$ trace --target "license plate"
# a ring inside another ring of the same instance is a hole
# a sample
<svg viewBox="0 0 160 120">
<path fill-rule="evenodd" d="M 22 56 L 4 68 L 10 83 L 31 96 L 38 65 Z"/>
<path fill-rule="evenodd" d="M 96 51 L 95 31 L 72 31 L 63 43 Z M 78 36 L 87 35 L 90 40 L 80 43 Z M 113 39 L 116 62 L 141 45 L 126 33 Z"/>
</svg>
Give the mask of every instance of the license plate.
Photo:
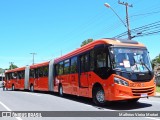
<svg viewBox="0 0 160 120">
<path fill-rule="evenodd" d="M 141 97 L 148 97 L 148 94 L 147 93 L 143 93 L 142 95 L 141 93 Z"/>
<path fill-rule="evenodd" d="M 143 83 L 130 83 L 130 87 L 145 87 L 145 84 Z"/>
</svg>

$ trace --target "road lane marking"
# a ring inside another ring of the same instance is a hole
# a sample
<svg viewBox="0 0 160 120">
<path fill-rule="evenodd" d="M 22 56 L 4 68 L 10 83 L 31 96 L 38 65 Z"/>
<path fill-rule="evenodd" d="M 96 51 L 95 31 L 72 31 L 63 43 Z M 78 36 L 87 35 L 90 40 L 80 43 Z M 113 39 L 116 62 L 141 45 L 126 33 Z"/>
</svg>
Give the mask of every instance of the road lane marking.
<svg viewBox="0 0 160 120">
<path fill-rule="evenodd" d="M 35 96 L 42 96 L 40 95 L 35 93 L 31 93 L 25 92 L 24 93 Z"/>
<path fill-rule="evenodd" d="M 0 101 L 0 104 L 8 111 L 13 111 L 3 103 Z M 23 120 L 19 117 L 14 117 L 18 120 Z"/>
<path fill-rule="evenodd" d="M 151 117 L 144 117 L 146 118 L 154 120 L 160 120 L 160 119 Z"/>
<path fill-rule="evenodd" d="M 13 111 L 5 105 L 5 104 L 0 101 L 0 104 L 8 111 Z"/>
<path fill-rule="evenodd" d="M 25 92 L 16 92 L 19 94 L 26 94 L 36 96 L 41 96 L 41 95 L 37 93 Z"/>
<path fill-rule="evenodd" d="M 140 100 L 141 103 L 141 101 L 144 102 L 151 102 L 160 103 L 159 101 L 154 101 L 144 100 Z"/>
</svg>

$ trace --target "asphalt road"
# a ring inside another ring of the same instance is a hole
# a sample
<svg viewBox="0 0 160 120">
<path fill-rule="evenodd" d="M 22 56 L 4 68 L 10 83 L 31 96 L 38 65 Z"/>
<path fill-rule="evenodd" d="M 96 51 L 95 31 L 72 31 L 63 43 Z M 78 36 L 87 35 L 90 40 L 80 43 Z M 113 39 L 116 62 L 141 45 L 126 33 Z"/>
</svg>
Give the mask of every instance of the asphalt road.
<svg viewBox="0 0 160 120">
<path fill-rule="evenodd" d="M 111 105 L 107 106 L 100 107 L 96 106 L 93 104 L 91 99 L 80 97 L 73 96 L 69 95 L 65 95 L 63 98 L 58 96 L 59 95 L 54 93 L 54 94 L 42 92 L 34 92 L 34 93 L 23 91 L 3 91 L 0 87 L 0 111 L 97 111 L 95 112 L 103 111 L 101 112 L 108 111 L 114 112 L 127 111 L 160 111 L 160 98 L 159 96 L 155 97 L 150 97 L 149 99 L 145 98 L 141 98 L 138 103 L 134 104 L 130 104 L 126 102 L 120 102 L 112 103 Z M 24 117 L 0 117 L 0 119 L 7 120 L 29 120 L 27 119 L 36 120 L 51 120 L 55 119 L 55 120 L 59 119 L 64 120 L 92 120 L 102 120 L 106 119 L 117 120 L 117 119 L 122 120 L 135 120 L 133 119 L 139 120 L 143 120 L 141 119 L 148 120 L 160 120 L 160 117 L 109 117 L 60 117 L 51 117 L 53 118 L 48 117 L 36 118 L 38 117 L 33 118 L 29 117 L 30 118 Z M 64 114 L 63 112 L 59 114 Z"/>
</svg>

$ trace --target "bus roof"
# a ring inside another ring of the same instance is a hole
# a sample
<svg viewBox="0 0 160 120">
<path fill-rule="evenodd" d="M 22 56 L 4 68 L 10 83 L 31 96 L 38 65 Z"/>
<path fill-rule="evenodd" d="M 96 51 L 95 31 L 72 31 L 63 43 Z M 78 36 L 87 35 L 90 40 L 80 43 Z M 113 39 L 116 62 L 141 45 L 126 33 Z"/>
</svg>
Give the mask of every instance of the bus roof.
<svg viewBox="0 0 160 120">
<path fill-rule="evenodd" d="M 25 69 L 25 67 L 20 67 L 22 68 L 17 68 L 10 70 L 8 70 L 4 73 L 9 73 L 13 72 L 24 71 Z"/>
<path fill-rule="evenodd" d="M 31 69 L 40 67 L 49 65 L 49 61 L 45 62 L 36 64 L 30 66 Z"/>
<path fill-rule="evenodd" d="M 107 38 L 103 38 L 105 39 L 96 40 L 86 45 L 84 45 L 84 46 L 77 49 L 63 56 L 56 59 L 55 58 L 55 63 L 60 62 L 62 60 L 64 60 L 70 57 L 77 55 L 93 48 L 94 48 L 95 45 L 105 44 L 119 46 L 125 46 L 140 47 L 145 47 L 144 45 L 136 41 L 132 40 L 121 39 Z"/>
</svg>

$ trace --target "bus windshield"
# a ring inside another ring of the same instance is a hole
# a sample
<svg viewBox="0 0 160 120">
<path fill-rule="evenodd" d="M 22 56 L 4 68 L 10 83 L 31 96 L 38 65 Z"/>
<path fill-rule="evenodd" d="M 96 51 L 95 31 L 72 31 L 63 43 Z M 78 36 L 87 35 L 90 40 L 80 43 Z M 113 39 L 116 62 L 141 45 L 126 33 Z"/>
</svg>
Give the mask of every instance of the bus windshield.
<svg viewBox="0 0 160 120">
<path fill-rule="evenodd" d="M 111 50 L 112 59 L 113 67 L 115 70 L 131 72 L 151 72 L 152 70 L 152 69 L 150 61 L 148 54 L 148 51 L 146 49 L 134 48 L 117 47 L 112 47 Z"/>
</svg>

